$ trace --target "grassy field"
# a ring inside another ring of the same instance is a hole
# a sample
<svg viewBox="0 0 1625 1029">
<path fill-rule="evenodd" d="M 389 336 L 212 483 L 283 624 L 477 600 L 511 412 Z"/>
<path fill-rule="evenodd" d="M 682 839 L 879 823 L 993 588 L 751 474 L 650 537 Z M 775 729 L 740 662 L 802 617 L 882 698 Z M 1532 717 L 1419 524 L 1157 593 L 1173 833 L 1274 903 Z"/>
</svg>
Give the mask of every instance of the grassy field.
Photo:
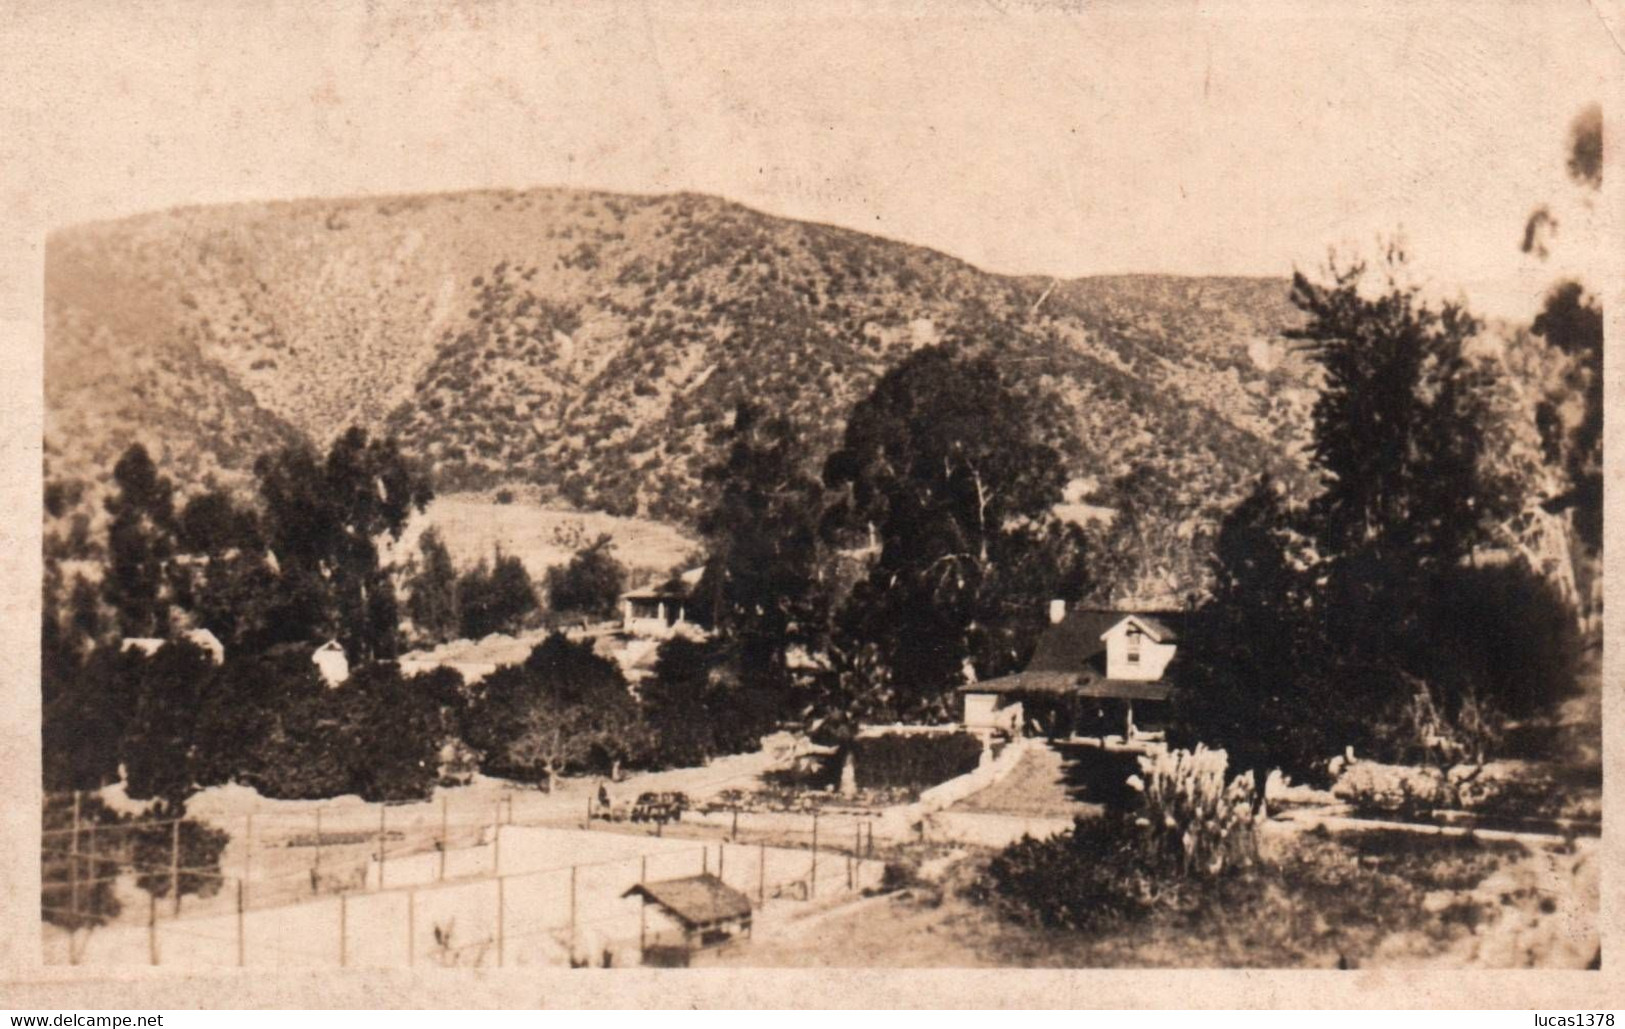
<svg viewBox="0 0 1625 1029">
<path fill-rule="evenodd" d="M 497 548 L 521 558 L 533 578 L 541 578 L 549 567 L 565 564 L 573 553 L 569 538 L 578 535 L 588 543 L 604 532 L 615 538 L 615 555 L 638 578 L 660 577 L 693 556 L 699 543 L 672 526 L 644 519 L 618 517 L 598 512 L 580 512 L 551 508 L 518 498 L 504 505 L 491 497 L 474 494 L 452 494 L 436 498 L 423 514 L 413 519 L 394 551 L 403 558 L 417 553 L 417 539 L 428 526 L 436 527 L 459 567 L 470 566 L 483 557 L 489 559 Z"/>
<path fill-rule="evenodd" d="M 1168 907 L 1143 920 L 1085 932 L 1048 929 L 1011 917 L 995 905 L 973 900 L 974 887 L 990 855 L 982 851 L 935 859 L 944 871 L 875 905 L 863 906 L 755 942 L 725 960 L 739 966 L 877 967 L 1243 967 L 1276 968 L 1402 967 L 1585 967 L 1598 951 L 1598 853 L 1586 842 L 1570 852 L 1531 851 L 1517 844 L 1494 844 L 1383 832 L 1334 837 L 1308 833 L 1288 838 L 1264 870 L 1234 879 L 1199 901 Z"/>
</svg>

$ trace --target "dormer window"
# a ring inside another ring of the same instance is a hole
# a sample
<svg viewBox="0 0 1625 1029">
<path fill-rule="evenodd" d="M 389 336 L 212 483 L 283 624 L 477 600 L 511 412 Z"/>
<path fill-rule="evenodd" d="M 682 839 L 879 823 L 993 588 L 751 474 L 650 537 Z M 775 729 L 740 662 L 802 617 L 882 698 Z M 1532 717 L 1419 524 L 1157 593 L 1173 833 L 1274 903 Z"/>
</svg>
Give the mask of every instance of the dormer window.
<svg viewBox="0 0 1625 1029">
<path fill-rule="evenodd" d="M 1142 633 L 1140 629 L 1131 626 L 1127 632 L 1126 637 L 1127 648 L 1126 653 L 1126 661 L 1130 664 L 1136 664 L 1140 663 Z"/>
</svg>

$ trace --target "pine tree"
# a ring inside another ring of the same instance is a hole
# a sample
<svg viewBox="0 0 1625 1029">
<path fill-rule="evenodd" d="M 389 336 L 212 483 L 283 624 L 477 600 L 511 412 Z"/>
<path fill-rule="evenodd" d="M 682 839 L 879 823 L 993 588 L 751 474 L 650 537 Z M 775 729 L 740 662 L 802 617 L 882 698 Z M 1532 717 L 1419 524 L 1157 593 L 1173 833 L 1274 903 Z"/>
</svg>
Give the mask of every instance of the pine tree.
<svg viewBox="0 0 1625 1029">
<path fill-rule="evenodd" d="M 112 518 L 109 531 L 109 565 L 104 583 L 104 596 L 115 611 L 121 633 L 126 636 L 147 637 L 163 635 L 168 629 L 168 601 L 164 588 L 165 566 L 173 552 L 174 534 L 173 485 L 161 475 L 142 443 L 135 443 L 126 450 L 114 467 L 113 478 L 118 491 L 105 504 Z"/>
<path fill-rule="evenodd" d="M 791 687 L 789 659 L 791 649 L 820 650 L 827 620 L 820 580 L 824 557 L 819 536 L 824 494 L 796 425 L 786 417 L 768 417 L 755 405 L 741 402 L 721 439 L 723 456 L 702 474 L 712 500 L 698 523 L 709 555 L 698 591 L 697 610 L 730 645 L 727 653 L 739 662 L 738 673 L 746 688 L 783 701 Z"/>
<path fill-rule="evenodd" d="M 407 610 L 418 633 L 434 643 L 443 642 L 456 636 L 460 623 L 460 617 L 457 592 L 457 574 L 449 551 L 436 529 L 430 526 L 419 538 L 420 564 L 409 582 Z"/>
</svg>

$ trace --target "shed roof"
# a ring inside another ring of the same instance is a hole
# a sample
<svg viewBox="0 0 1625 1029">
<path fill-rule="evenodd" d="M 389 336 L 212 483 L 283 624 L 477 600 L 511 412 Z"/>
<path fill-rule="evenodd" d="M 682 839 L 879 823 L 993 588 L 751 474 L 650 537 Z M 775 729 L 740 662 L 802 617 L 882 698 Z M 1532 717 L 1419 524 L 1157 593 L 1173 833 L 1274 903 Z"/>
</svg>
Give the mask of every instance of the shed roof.
<svg viewBox="0 0 1625 1029">
<path fill-rule="evenodd" d="M 640 895 L 647 901 L 653 901 L 667 910 L 687 927 L 697 929 L 720 922 L 749 916 L 752 911 L 751 902 L 745 894 L 725 884 L 716 876 L 707 873 L 691 877 L 638 884 L 626 891 L 622 897 Z"/>
<path fill-rule="evenodd" d="M 1151 681 L 1141 681 L 1092 677 L 1086 676 L 1077 686 L 1075 692 L 1082 697 L 1156 701 L 1167 700 L 1174 690 L 1171 684 L 1163 680 Z"/>
<path fill-rule="evenodd" d="M 990 693 L 999 694 L 1022 693 L 1039 693 L 1062 694 L 1075 692 L 1079 675 L 1075 672 L 1036 672 L 1031 670 L 959 686 L 958 693 Z"/>
</svg>

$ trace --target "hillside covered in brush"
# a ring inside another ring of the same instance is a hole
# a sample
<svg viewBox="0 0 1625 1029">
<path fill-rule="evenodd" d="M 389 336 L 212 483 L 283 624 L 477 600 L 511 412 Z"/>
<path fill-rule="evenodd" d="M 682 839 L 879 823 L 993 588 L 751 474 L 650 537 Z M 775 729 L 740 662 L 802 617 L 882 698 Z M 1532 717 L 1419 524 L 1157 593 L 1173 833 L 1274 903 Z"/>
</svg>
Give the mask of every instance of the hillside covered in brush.
<svg viewBox="0 0 1625 1029">
<path fill-rule="evenodd" d="M 243 476 L 257 453 L 300 432 L 322 443 L 351 422 L 392 433 L 431 469 L 442 492 L 521 486 L 562 504 L 687 524 L 699 503 L 698 477 L 735 402 L 748 398 L 794 415 L 819 454 L 839 435 L 847 412 L 883 371 L 915 347 L 945 341 L 992 354 L 1016 384 L 1052 394 L 1072 432 L 1069 469 L 1097 493 L 1073 498 L 1111 504 L 1109 484 L 1130 469 L 1151 465 L 1178 493 L 1174 508 L 1214 508 L 1265 468 L 1293 475 L 1312 397 L 1307 369 L 1280 337 L 1296 320 L 1283 280 L 1125 276 L 1062 281 L 992 275 L 944 254 L 848 230 L 776 218 L 720 199 L 535 190 L 191 208 L 60 230 L 49 239 L 47 259 L 47 462 L 52 478 L 100 480 L 127 443 L 143 439 L 182 486 Z"/>
</svg>

